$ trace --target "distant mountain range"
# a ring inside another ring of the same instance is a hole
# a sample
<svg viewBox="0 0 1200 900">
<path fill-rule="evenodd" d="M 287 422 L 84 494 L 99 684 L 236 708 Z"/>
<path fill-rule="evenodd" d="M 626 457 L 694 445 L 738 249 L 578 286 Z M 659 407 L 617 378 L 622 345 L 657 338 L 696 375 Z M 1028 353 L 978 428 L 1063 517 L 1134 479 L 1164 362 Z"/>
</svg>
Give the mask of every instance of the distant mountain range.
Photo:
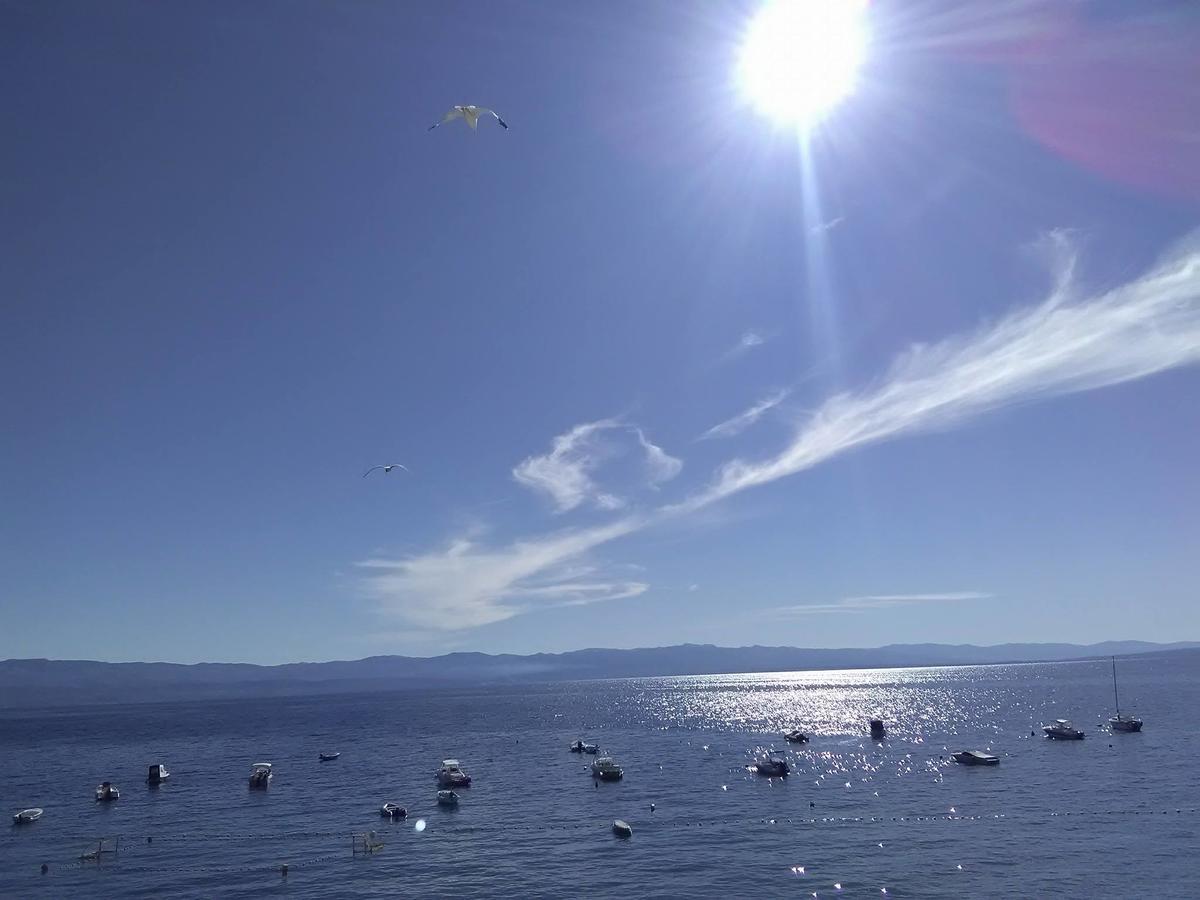
<svg viewBox="0 0 1200 900">
<path fill-rule="evenodd" d="M 227 663 L 191 664 L 22 659 L 0 661 L 0 707 L 70 706 L 97 703 L 368 691 L 467 684 L 495 684 L 647 676 L 690 675 L 1055 661 L 1200 648 L 1200 642 L 1154 643 L 1138 641 L 1113 641 L 1095 644 L 1006 644 L 990 646 L 927 644 L 890 645 L 871 649 L 812 649 L 756 646 L 736 648 L 689 644 L 645 649 L 587 649 L 556 654 L 513 655 L 509 654 L 453 653 L 435 657 L 376 656 L 359 660 L 265 666 Z"/>
</svg>

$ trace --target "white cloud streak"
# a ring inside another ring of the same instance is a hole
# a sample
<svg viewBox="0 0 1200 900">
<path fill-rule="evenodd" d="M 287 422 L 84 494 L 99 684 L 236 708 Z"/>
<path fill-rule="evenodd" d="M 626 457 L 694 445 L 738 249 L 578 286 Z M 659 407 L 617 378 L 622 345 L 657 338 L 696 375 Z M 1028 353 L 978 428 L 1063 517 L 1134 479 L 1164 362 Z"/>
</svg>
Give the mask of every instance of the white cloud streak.
<svg viewBox="0 0 1200 900">
<path fill-rule="evenodd" d="M 712 486 L 672 509 L 676 513 L 698 508 L 750 488 L 801 472 L 852 449 L 910 434 L 944 429 L 1004 407 L 1132 381 L 1176 367 L 1200 362 L 1200 250 L 1193 242 L 1147 274 L 1114 290 L 1079 301 L 1072 301 L 1074 256 L 1064 255 L 1055 288 L 1044 304 L 1020 310 L 974 334 L 953 337 L 935 344 L 914 346 L 894 363 L 885 377 L 866 390 L 832 396 L 802 425 L 792 443 L 780 454 L 759 462 L 735 460 L 722 467 Z"/>
<path fill-rule="evenodd" d="M 879 595 L 845 598 L 834 603 L 801 604 L 777 608 L 774 612 L 785 615 L 828 614 L 848 613 L 855 614 L 873 610 L 886 609 L 932 603 L 955 602 L 991 599 L 993 594 L 974 591 L 963 592 L 912 594 Z"/>
<path fill-rule="evenodd" d="M 491 624 L 530 610 L 558 605 L 577 605 L 634 596 L 646 590 L 647 585 L 634 581 L 614 581 L 595 578 L 594 567 L 574 565 L 593 548 L 642 528 L 644 520 L 627 517 L 607 525 L 583 530 L 569 530 L 516 541 L 503 547 L 489 548 L 467 539 L 456 539 L 443 549 L 393 560 L 375 559 L 359 563 L 367 572 L 367 593 L 379 602 L 381 610 L 423 628 L 450 631 Z"/>
<path fill-rule="evenodd" d="M 684 516 L 744 490 L 802 472 L 853 449 L 912 434 L 947 428 L 1007 406 L 1133 381 L 1163 371 L 1200 362 L 1200 249 L 1193 240 L 1141 277 L 1105 293 L 1073 299 L 1073 256 L 1062 257 L 1058 282 L 1045 303 L 1019 311 L 972 334 L 909 349 L 878 382 L 864 390 L 832 396 L 801 424 L 789 445 L 780 454 L 754 463 L 736 459 L 721 468 L 709 486 L 681 502 L 663 506 L 644 516 L 626 516 L 603 527 L 535 536 L 493 550 L 461 539 L 445 549 L 394 561 L 368 561 L 367 587 L 386 608 L 419 625 L 446 631 L 496 622 L 546 603 L 591 602 L 641 593 L 645 584 L 587 577 L 586 582 L 566 568 L 600 546 L 672 517 Z M 859 605 L 835 604 L 841 610 L 908 602 L 921 595 L 883 595 L 872 598 L 848 598 Z M 569 503 L 578 495 L 564 489 L 561 496 Z"/>
<path fill-rule="evenodd" d="M 726 362 L 733 360 L 764 344 L 769 340 L 770 336 L 754 330 L 748 330 L 742 335 L 737 343 L 722 355 L 721 361 Z"/>
<path fill-rule="evenodd" d="M 755 424 L 766 413 L 780 404 L 791 393 L 789 389 L 783 389 L 774 392 L 760 400 L 742 412 L 710 428 L 698 437 L 697 440 L 706 440 L 733 437 Z"/>
<path fill-rule="evenodd" d="M 614 420 L 602 420 L 579 425 L 553 439 L 551 452 L 545 455 L 528 457 L 513 469 L 513 477 L 524 486 L 547 495 L 552 499 L 559 513 L 576 508 L 593 496 L 602 508 L 614 508 L 619 503 L 608 495 L 599 495 L 590 474 L 600 463 L 605 455 L 595 444 L 594 437 L 606 430 L 618 426 Z"/>
<path fill-rule="evenodd" d="M 553 439 L 549 454 L 528 457 L 513 469 L 512 476 L 522 485 L 550 497 L 558 513 L 569 511 L 587 503 L 608 511 L 622 508 L 626 502 L 617 495 L 600 489 L 592 475 L 602 464 L 624 450 L 614 441 L 605 441 L 604 437 L 614 432 L 633 432 L 644 457 L 645 479 L 652 488 L 675 477 L 682 468 L 682 461 L 669 455 L 659 446 L 651 442 L 640 428 L 611 418 L 579 425 Z"/>
<path fill-rule="evenodd" d="M 639 444 L 645 453 L 645 464 L 649 482 L 653 487 L 672 479 L 678 475 L 684 466 L 680 459 L 670 456 L 659 446 L 649 441 L 640 429 L 635 429 Z"/>
</svg>

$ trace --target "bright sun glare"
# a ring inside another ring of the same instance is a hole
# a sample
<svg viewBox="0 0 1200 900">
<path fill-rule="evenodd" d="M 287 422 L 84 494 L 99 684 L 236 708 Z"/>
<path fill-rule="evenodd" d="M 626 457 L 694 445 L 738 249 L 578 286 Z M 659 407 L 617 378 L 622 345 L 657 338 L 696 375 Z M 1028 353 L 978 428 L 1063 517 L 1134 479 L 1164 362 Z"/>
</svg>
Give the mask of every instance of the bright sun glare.
<svg viewBox="0 0 1200 900">
<path fill-rule="evenodd" d="M 853 90 L 866 47 L 867 33 L 865 21 L 867 0 L 769 0 L 751 23 L 741 48 L 738 71 L 741 89 L 760 112 L 779 122 L 804 126 L 811 125 Z"/>
</svg>

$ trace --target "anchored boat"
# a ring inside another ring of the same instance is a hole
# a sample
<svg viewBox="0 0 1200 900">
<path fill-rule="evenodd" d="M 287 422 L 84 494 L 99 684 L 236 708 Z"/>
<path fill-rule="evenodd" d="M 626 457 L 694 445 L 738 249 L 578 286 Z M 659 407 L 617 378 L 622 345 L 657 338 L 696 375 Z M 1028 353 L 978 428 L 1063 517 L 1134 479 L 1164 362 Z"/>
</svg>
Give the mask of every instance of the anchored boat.
<svg viewBox="0 0 1200 900">
<path fill-rule="evenodd" d="M 165 781 L 169 778 L 170 774 L 164 765 L 160 764 L 154 764 L 149 766 L 148 770 L 147 783 L 151 785 L 158 785 Z"/>
<path fill-rule="evenodd" d="M 1070 721 L 1065 719 L 1058 719 L 1053 723 L 1043 726 L 1042 730 L 1047 738 L 1058 740 L 1083 740 L 1085 736 L 1084 732 L 1074 728 Z"/>
<path fill-rule="evenodd" d="M 1143 722 L 1141 718 L 1130 716 L 1124 716 L 1120 713 L 1115 663 L 1115 656 L 1112 656 L 1112 665 L 1114 692 L 1114 700 L 1116 715 L 1109 719 L 1110 728 L 1115 733 L 1133 733 L 1142 731 Z"/>
<path fill-rule="evenodd" d="M 441 766 L 437 772 L 438 785 L 449 788 L 470 786 L 472 779 L 470 775 L 463 770 L 458 760 L 454 759 L 447 759 L 442 761 Z"/>
<path fill-rule="evenodd" d="M 269 787 L 270 782 L 273 777 L 273 767 L 271 763 L 263 762 L 253 764 L 251 773 L 249 777 L 249 787 L 252 789 L 265 789 Z"/>
<path fill-rule="evenodd" d="M 998 765 L 1000 761 L 998 757 L 978 750 L 964 750 L 957 753 L 953 754 L 953 759 L 958 763 L 963 765 L 978 766 L 994 766 Z"/>
<path fill-rule="evenodd" d="M 605 756 L 597 758 L 593 763 L 591 767 L 593 777 L 600 780 L 611 781 L 621 780 L 623 776 L 623 770 L 612 757 Z"/>
</svg>

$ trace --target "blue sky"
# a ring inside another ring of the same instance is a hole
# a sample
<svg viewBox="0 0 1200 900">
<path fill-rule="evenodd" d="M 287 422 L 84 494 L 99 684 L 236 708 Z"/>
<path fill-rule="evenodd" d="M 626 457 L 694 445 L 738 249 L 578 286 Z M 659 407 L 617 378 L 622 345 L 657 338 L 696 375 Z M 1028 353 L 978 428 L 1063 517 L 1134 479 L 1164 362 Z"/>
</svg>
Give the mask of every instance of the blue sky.
<svg viewBox="0 0 1200 900">
<path fill-rule="evenodd" d="M 1200 207 L 1197 15 L 1183 3 L 953 4 L 875 2 L 872 45 L 856 90 L 806 139 L 758 114 L 734 82 L 739 42 L 758 3 L 691 9 L 677 4 L 0 3 L 1 244 L 0 657 L 284 661 L 470 649 L 517 652 L 692 642 L 865 646 L 894 642 L 1198 638 L 1200 333 Z M 494 106 L 512 127 L 450 125 L 425 131 L 454 102 Z M 367 466 L 393 461 L 411 469 L 361 478 Z"/>
</svg>

